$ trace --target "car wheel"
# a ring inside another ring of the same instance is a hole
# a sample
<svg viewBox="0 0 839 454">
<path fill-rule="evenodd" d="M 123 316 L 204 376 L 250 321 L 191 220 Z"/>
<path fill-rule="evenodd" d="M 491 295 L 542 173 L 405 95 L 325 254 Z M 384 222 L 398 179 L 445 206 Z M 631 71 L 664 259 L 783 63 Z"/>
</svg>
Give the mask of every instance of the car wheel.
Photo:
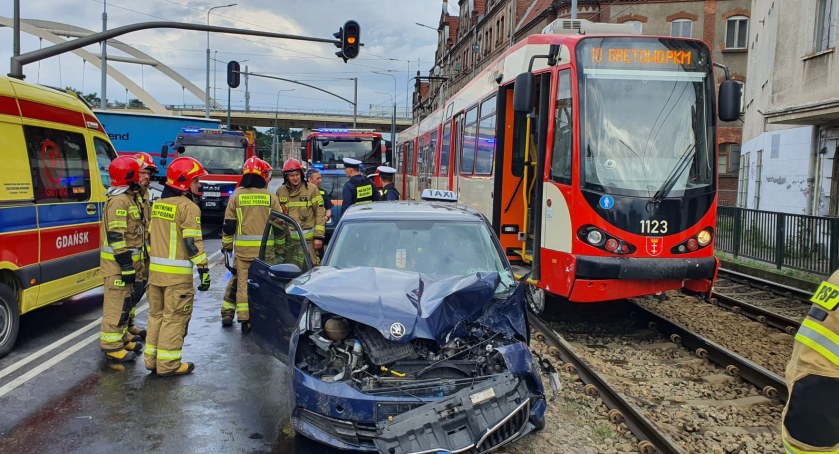
<svg viewBox="0 0 839 454">
<path fill-rule="evenodd" d="M 0 284 L 0 359 L 9 353 L 14 345 L 18 334 L 19 326 L 19 311 L 18 302 L 15 293 L 6 284 Z"/>
</svg>

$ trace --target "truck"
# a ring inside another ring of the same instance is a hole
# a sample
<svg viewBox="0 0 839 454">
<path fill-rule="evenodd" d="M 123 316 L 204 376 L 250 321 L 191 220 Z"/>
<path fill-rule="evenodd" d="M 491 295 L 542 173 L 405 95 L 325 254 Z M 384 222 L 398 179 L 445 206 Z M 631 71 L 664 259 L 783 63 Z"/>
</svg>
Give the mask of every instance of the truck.
<svg viewBox="0 0 839 454">
<path fill-rule="evenodd" d="M 242 178 L 241 171 L 245 160 L 256 155 L 256 143 L 251 139 L 255 135 L 250 131 L 234 131 L 189 127 L 181 130 L 172 146 L 174 153 L 171 157 L 187 156 L 198 159 L 209 173 L 200 179 L 202 194 L 198 201 L 203 217 L 214 219 L 223 218 L 229 198 Z M 169 144 L 164 144 L 160 152 L 161 160 L 164 164 L 170 156 Z"/>
</svg>

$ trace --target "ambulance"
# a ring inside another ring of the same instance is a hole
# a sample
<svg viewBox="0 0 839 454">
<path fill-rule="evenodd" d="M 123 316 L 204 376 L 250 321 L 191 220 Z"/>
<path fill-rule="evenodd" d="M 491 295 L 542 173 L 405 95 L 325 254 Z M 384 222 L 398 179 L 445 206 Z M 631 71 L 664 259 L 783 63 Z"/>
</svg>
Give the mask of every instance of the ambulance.
<svg viewBox="0 0 839 454">
<path fill-rule="evenodd" d="M 116 153 L 103 127 L 86 103 L 73 94 L 0 76 L 0 148 L 2 155 L 0 166 L 0 358 L 10 352 L 17 338 L 21 315 L 100 286 L 103 282 L 99 273 L 100 223 L 106 190 L 110 182 L 107 169 Z"/>
</svg>

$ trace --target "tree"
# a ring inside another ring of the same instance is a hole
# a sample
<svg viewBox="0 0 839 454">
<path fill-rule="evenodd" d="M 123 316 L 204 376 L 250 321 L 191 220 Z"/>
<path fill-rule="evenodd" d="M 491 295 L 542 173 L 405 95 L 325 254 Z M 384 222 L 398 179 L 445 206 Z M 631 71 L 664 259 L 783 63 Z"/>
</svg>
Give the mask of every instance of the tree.
<svg viewBox="0 0 839 454">
<path fill-rule="evenodd" d="M 101 100 L 98 96 L 96 92 L 83 95 L 81 91 L 74 88 L 67 86 L 69 87 L 65 87 L 66 90 L 74 92 L 78 96 L 85 100 L 88 104 L 95 107 L 99 105 Z"/>
</svg>

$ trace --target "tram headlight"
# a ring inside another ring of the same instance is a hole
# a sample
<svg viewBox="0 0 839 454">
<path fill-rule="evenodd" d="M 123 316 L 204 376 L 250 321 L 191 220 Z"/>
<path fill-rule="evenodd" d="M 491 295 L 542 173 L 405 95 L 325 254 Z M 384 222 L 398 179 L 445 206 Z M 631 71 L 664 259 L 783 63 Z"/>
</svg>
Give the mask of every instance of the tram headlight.
<svg viewBox="0 0 839 454">
<path fill-rule="evenodd" d="M 601 243 L 603 239 L 603 234 L 599 231 L 595 229 L 591 229 L 588 233 L 586 237 L 587 241 L 591 244 L 593 245 L 597 245 Z"/>
<path fill-rule="evenodd" d="M 702 247 L 706 246 L 711 242 L 712 238 L 712 235 L 709 229 L 703 229 L 697 236 L 697 240 L 700 246 Z"/>
</svg>

